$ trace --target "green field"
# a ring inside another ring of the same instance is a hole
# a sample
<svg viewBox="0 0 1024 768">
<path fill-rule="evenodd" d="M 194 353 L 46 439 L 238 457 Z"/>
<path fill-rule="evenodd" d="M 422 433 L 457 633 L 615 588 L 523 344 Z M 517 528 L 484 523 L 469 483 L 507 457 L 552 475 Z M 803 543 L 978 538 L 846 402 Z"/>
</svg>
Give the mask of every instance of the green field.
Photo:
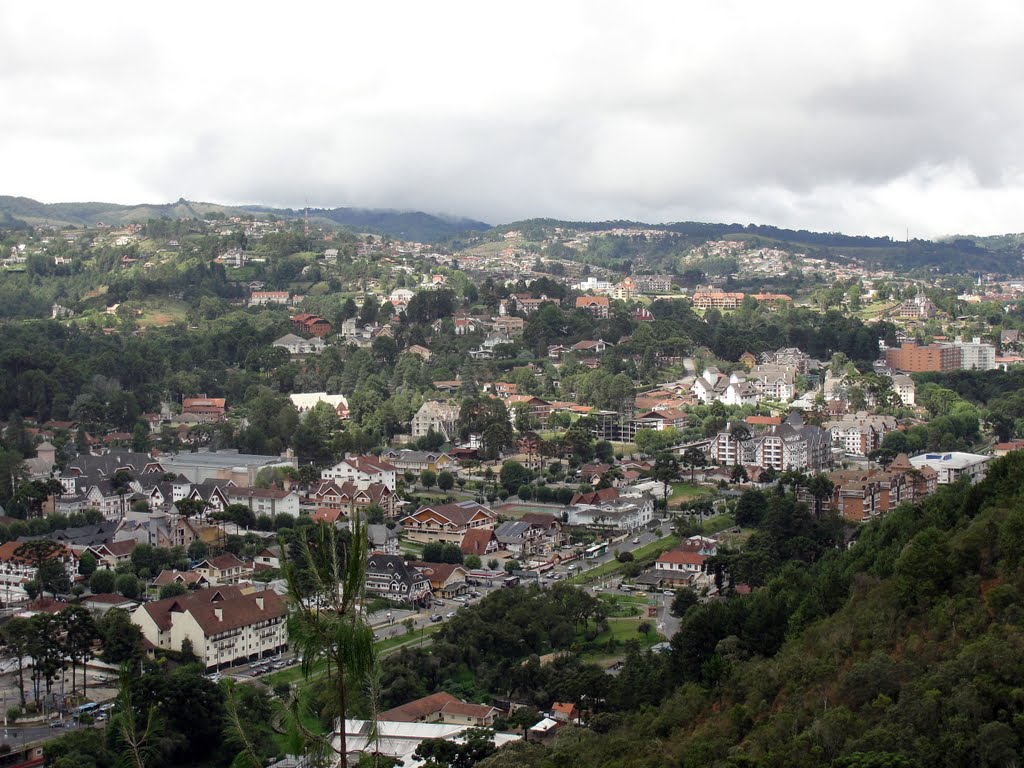
<svg viewBox="0 0 1024 768">
<path fill-rule="evenodd" d="M 624 565 L 616 560 L 612 560 L 595 568 L 570 578 L 568 583 L 579 584 L 590 584 L 605 579 L 622 572 Z M 671 535 L 640 547 L 633 551 L 635 561 L 654 560 L 662 553 L 678 545 L 680 540 L 678 536 Z"/>
<path fill-rule="evenodd" d="M 687 501 L 702 495 L 706 495 L 712 493 L 710 489 L 706 487 L 681 482 L 672 484 L 672 492 L 669 498 L 669 504 Z"/>
<path fill-rule="evenodd" d="M 705 520 L 702 526 L 703 533 L 710 535 L 731 528 L 735 526 L 735 520 L 731 514 L 720 514 Z"/>
<path fill-rule="evenodd" d="M 163 298 L 146 302 L 142 314 L 137 321 L 140 327 L 161 327 L 181 322 L 185 322 L 188 305 L 182 301 Z"/>
</svg>

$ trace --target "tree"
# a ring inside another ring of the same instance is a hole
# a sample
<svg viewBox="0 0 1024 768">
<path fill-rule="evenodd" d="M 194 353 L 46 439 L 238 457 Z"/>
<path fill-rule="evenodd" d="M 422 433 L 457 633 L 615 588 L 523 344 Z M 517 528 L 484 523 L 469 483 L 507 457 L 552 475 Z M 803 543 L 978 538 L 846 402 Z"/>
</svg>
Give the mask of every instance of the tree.
<svg viewBox="0 0 1024 768">
<path fill-rule="evenodd" d="M 76 671 L 79 663 L 85 665 L 92 654 L 93 641 L 99 639 L 99 632 L 91 613 L 85 608 L 76 604 L 65 609 L 58 614 L 60 625 L 64 632 L 64 649 L 67 655 L 71 659 L 72 677 L 72 693 L 76 687 Z M 84 696 L 87 676 L 83 667 L 83 694 Z"/>
<path fill-rule="evenodd" d="M 358 608 L 364 587 L 368 548 L 366 527 L 359 521 L 354 520 L 350 544 L 340 553 L 334 527 L 322 523 L 317 526 L 310 539 L 298 538 L 298 558 L 285 557 L 282 566 L 288 587 L 289 614 L 288 625 L 291 644 L 302 654 L 302 674 L 308 680 L 322 660 L 327 664 L 326 678 L 332 692 L 332 710 L 343 722 L 349 713 L 347 683 L 363 680 L 374 665 L 373 633 Z M 344 729 L 340 729 L 339 747 L 335 749 L 329 737 L 313 733 L 304 727 L 297 711 L 293 708 L 296 724 L 315 751 L 322 753 L 332 750 L 341 768 L 348 767 L 348 747 Z"/>
<path fill-rule="evenodd" d="M 23 659 L 28 654 L 32 633 L 31 626 L 27 618 L 13 617 L 0 628 L 0 635 L 4 644 L 16 657 L 18 664 L 17 668 L 18 674 L 20 704 L 23 709 L 25 706 L 24 680 L 23 673 Z"/>
<path fill-rule="evenodd" d="M 49 539 L 37 539 L 25 542 L 16 548 L 13 554 L 17 558 L 30 563 L 35 567 L 37 580 L 42 594 L 49 590 L 56 594 L 57 591 L 66 592 L 70 587 L 69 579 L 60 558 L 66 554 L 67 550 L 65 545 Z"/>
<path fill-rule="evenodd" d="M 632 552 L 623 550 L 617 553 L 616 558 L 618 562 L 622 563 L 626 563 L 633 562 L 635 558 Z"/>
<path fill-rule="evenodd" d="M 194 517 L 201 518 L 208 506 L 208 502 L 201 499 L 182 499 L 173 503 L 179 514 L 183 516 L 187 519 Z"/>
<path fill-rule="evenodd" d="M 79 558 L 78 570 L 80 575 L 87 579 L 96 571 L 98 564 L 97 559 L 93 553 L 89 551 L 84 551 Z"/>
<path fill-rule="evenodd" d="M 186 586 L 179 582 L 171 582 L 161 587 L 159 593 L 159 599 L 163 600 L 167 598 L 180 596 L 188 593 L 188 590 Z"/>
<path fill-rule="evenodd" d="M 488 560 L 487 566 L 489 570 L 494 571 L 498 569 L 500 564 L 497 558 L 492 558 Z"/>
<path fill-rule="evenodd" d="M 420 481 L 423 486 L 428 489 L 434 486 L 437 481 L 437 473 L 432 470 L 425 469 L 420 472 Z"/>
<path fill-rule="evenodd" d="M 99 569 L 94 572 L 89 579 L 89 590 L 95 594 L 106 594 L 114 592 L 116 575 L 113 571 L 106 569 Z"/>
<path fill-rule="evenodd" d="M 201 539 L 196 538 L 189 546 L 187 550 L 188 557 L 193 561 L 201 561 L 209 557 L 210 551 L 209 546 Z"/>
<path fill-rule="evenodd" d="M 137 664 L 143 658 L 143 649 L 141 629 L 132 623 L 130 616 L 126 610 L 114 608 L 110 610 L 98 621 L 97 626 L 102 644 L 101 658 L 104 662 L 115 664 L 127 663 L 131 665 Z"/>
<path fill-rule="evenodd" d="M 151 703 L 145 710 L 142 719 L 132 702 L 130 669 L 128 664 L 122 666 L 118 691 L 115 739 L 122 752 L 121 763 L 132 768 L 146 768 L 155 764 L 159 753 L 159 741 L 163 731 L 163 721 L 158 717 L 156 704 Z"/>
<path fill-rule="evenodd" d="M 479 570 L 482 566 L 481 558 L 478 555 L 472 554 L 464 557 L 464 565 L 471 570 Z"/>
<path fill-rule="evenodd" d="M 532 478 L 532 474 L 530 470 L 517 461 L 510 460 L 503 463 L 499 476 L 499 482 L 509 494 L 515 493 L 521 485 L 528 484 Z"/>
<path fill-rule="evenodd" d="M 504 569 L 507 573 L 512 573 L 517 570 L 521 570 L 521 565 L 519 561 L 515 559 L 510 559 L 505 562 Z"/>
<path fill-rule="evenodd" d="M 670 610 L 673 616 L 681 617 L 694 605 L 698 603 L 697 595 L 690 589 L 683 588 L 676 591 L 671 603 Z"/>
<path fill-rule="evenodd" d="M 832 498 L 835 486 L 832 480 L 826 474 L 820 473 L 810 478 L 807 482 L 806 487 L 814 499 L 814 518 L 820 520 L 824 501 Z"/>
<path fill-rule="evenodd" d="M 440 489 L 445 492 L 449 491 L 453 488 L 455 481 L 454 475 L 449 470 L 443 470 L 437 474 L 437 484 Z"/>
<path fill-rule="evenodd" d="M 136 599 L 141 596 L 142 588 L 140 580 L 134 574 L 120 574 L 115 577 L 114 587 L 114 591 L 128 599 Z"/>
<path fill-rule="evenodd" d="M 683 464 L 690 468 L 690 479 L 691 485 L 694 481 L 694 469 L 699 466 L 703 467 L 706 462 L 706 455 L 698 448 L 692 446 L 685 449 L 681 458 Z"/>
</svg>

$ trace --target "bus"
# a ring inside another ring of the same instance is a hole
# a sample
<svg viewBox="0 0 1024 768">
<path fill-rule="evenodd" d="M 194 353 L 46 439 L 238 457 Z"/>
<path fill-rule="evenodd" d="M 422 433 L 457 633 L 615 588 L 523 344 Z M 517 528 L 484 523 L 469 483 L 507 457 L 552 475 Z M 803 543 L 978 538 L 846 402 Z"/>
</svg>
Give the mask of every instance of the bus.
<svg viewBox="0 0 1024 768">
<path fill-rule="evenodd" d="M 83 704 L 76 708 L 75 713 L 77 715 L 87 714 L 91 714 L 95 712 L 100 704 L 93 702 Z"/>
<path fill-rule="evenodd" d="M 592 545 L 585 550 L 585 558 L 588 560 L 593 560 L 603 555 L 607 552 L 608 544 L 609 543 L 605 542 Z"/>
<path fill-rule="evenodd" d="M 505 578 L 504 578 L 502 583 L 504 587 L 513 587 L 517 586 L 520 582 L 520 577 L 516 576 L 510 576 Z"/>
</svg>

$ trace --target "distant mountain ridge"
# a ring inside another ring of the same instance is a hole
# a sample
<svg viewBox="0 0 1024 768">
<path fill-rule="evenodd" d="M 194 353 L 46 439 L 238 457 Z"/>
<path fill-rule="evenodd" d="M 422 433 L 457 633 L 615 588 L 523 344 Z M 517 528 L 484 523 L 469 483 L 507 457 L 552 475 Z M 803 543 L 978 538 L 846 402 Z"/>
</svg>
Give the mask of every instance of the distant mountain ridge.
<svg viewBox="0 0 1024 768">
<path fill-rule="evenodd" d="M 174 203 L 128 205 L 98 202 L 42 203 L 31 198 L 0 195 L 0 222 L 23 222 L 27 224 L 83 227 L 94 226 L 99 223 L 118 225 L 145 221 L 152 218 L 200 218 L 216 212 L 229 216 L 267 214 L 289 220 L 305 216 L 305 209 L 285 209 L 254 205 L 244 206 L 229 206 L 212 203 L 188 201 L 183 198 Z M 349 208 L 309 209 L 309 216 L 360 232 L 367 232 L 423 242 L 435 242 L 449 239 L 463 232 L 488 230 L 492 225 L 466 218 L 435 215 L 422 212 Z"/>
</svg>

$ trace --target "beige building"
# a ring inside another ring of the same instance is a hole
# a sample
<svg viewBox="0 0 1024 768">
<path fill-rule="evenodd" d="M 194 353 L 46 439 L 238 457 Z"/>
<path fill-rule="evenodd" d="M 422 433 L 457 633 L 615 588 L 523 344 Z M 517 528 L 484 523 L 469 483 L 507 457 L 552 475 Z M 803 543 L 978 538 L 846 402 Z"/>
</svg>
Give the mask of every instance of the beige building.
<svg viewBox="0 0 1024 768">
<path fill-rule="evenodd" d="M 147 603 L 132 612 L 132 622 L 139 626 L 145 639 L 158 649 L 180 651 L 184 640 L 190 639 L 193 651 L 206 668 L 216 668 L 279 653 L 287 648 L 286 602 L 273 591 L 249 591 L 236 587 L 216 587 L 192 592 L 186 595 Z"/>
</svg>

